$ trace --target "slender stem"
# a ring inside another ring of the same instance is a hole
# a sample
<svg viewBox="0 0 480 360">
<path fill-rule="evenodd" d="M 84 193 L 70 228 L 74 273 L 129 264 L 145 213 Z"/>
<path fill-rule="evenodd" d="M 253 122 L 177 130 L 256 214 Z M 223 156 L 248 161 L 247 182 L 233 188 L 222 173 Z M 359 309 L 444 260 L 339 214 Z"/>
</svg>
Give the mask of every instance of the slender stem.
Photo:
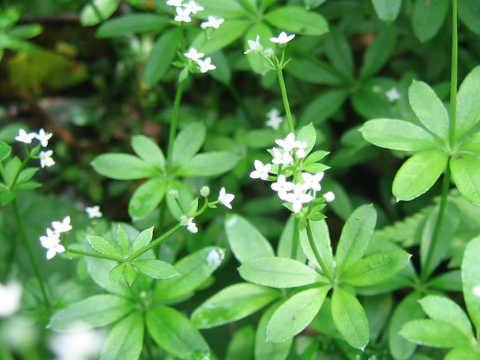
<svg viewBox="0 0 480 360">
<path fill-rule="evenodd" d="M 295 218 L 294 218 L 293 237 L 292 241 L 291 256 L 292 259 L 296 259 L 297 255 L 297 251 L 299 238 L 298 223 L 299 219 Z"/>
<path fill-rule="evenodd" d="M 294 132 L 294 127 L 291 112 L 286 88 L 282 69 L 277 69 L 277 74 L 279 82 L 282 95 L 287 121 L 289 129 L 290 132 Z"/>
<path fill-rule="evenodd" d="M 313 235 L 309 221 L 307 221 L 307 228 L 306 226 L 307 235 L 309 242 L 311 248 L 318 263 L 321 267 L 323 271 L 326 276 L 330 281 L 332 285 L 334 284 L 334 280 L 333 275 L 330 269 L 326 265 L 317 248 L 313 238 Z"/>
<path fill-rule="evenodd" d="M 156 239 L 146 246 L 136 251 L 129 256 L 125 261 L 130 262 L 142 254 L 154 247 L 174 233 L 179 230 L 182 225 L 178 222 L 175 226 L 165 233 Z"/>
<path fill-rule="evenodd" d="M 457 89 L 458 77 L 458 37 L 457 0 L 452 0 L 452 48 L 451 71 L 451 78 L 450 101 L 450 106 L 449 110 L 450 120 L 449 138 L 450 148 L 453 148 L 455 143 L 456 112 Z"/>
<path fill-rule="evenodd" d="M 120 262 L 126 261 L 127 260 L 123 258 L 119 256 L 120 257 L 114 257 L 112 256 L 95 253 L 72 249 L 70 249 L 66 250 L 70 253 L 78 255 L 82 255 L 85 256 L 98 258 Z"/>
<path fill-rule="evenodd" d="M 33 269 L 35 275 L 39 283 L 43 298 L 44 304 L 49 315 L 51 313 L 51 309 L 47 294 L 46 288 L 41 276 L 38 266 L 35 259 L 32 247 L 27 238 L 25 231 L 24 225 L 19 212 L 17 203 L 15 198 L 12 202 L 12 206 L 15 219 L 20 233 L 20 237 L 27 251 L 28 256 Z"/>
<path fill-rule="evenodd" d="M 168 144 L 167 155 L 167 165 L 171 165 L 173 149 L 173 146 L 176 135 L 178 125 L 179 111 L 180 104 L 184 86 L 184 81 L 180 81 L 178 84 L 177 91 L 175 97 L 173 108 L 172 121 L 170 127 Z"/>
</svg>

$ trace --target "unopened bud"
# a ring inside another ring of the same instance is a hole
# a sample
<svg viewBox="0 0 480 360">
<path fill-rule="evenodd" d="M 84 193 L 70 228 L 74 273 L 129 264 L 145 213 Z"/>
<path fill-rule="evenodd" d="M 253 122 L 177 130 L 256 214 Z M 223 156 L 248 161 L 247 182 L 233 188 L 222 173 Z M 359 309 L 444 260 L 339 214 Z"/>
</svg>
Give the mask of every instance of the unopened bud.
<svg viewBox="0 0 480 360">
<path fill-rule="evenodd" d="M 201 196 L 206 197 L 208 197 L 210 194 L 210 188 L 207 186 L 203 186 L 200 190 L 200 192 Z"/>
<path fill-rule="evenodd" d="M 169 192 L 169 196 L 170 196 L 174 199 L 178 199 L 179 197 L 179 193 L 177 189 L 171 189 Z"/>
</svg>

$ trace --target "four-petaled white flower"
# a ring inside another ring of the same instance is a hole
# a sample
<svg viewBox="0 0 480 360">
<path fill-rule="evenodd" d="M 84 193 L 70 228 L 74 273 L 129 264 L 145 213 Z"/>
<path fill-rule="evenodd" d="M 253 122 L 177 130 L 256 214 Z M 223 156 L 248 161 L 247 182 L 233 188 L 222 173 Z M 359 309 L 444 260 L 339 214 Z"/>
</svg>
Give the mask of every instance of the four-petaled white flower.
<svg viewBox="0 0 480 360">
<path fill-rule="evenodd" d="M 0 317 L 9 317 L 17 311 L 20 306 L 20 302 L 22 294 L 22 288 L 21 284 L 15 281 L 12 281 L 5 285 L 0 283 Z"/>
<path fill-rule="evenodd" d="M 191 22 L 190 11 L 190 10 L 180 7 L 176 7 L 176 15 L 174 19 L 175 21 L 182 22 Z"/>
<path fill-rule="evenodd" d="M 286 179 L 285 175 L 282 174 L 278 176 L 277 181 L 271 184 L 271 188 L 278 193 L 279 198 L 283 200 L 285 200 L 285 195 L 286 197 L 287 192 L 293 190 L 295 186 L 293 182 L 287 182 Z"/>
<path fill-rule="evenodd" d="M 192 48 L 189 48 L 188 52 L 184 53 L 184 56 L 196 62 L 198 62 L 204 55 L 204 53 L 198 52 L 195 48 L 191 47 Z"/>
<path fill-rule="evenodd" d="M 211 58 L 209 57 L 203 60 L 199 59 L 197 62 L 200 68 L 201 73 L 205 73 L 210 70 L 215 70 L 216 68 L 216 66 L 211 63 Z"/>
<path fill-rule="evenodd" d="M 35 137 L 36 139 L 37 134 L 35 133 L 28 133 L 24 130 L 23 129 L 19 129 L 19 133 L 18 134 L 15 138 L 15 140 L 28 144 L 30 144 Z"/>
<path fill-rule="evenodd" d="M 209 27 L 216 29 L 218 29 L 221 24 L 225 21 L 223 18 L 218 18 L 214 16 L 209 15 L 207 21 L 201 23 L 200 25 L 202 29 L 205 29 Z"/>
<path fill-rule="evenodd" d="M 50 157 L 53 155 L 53 151 L 52 150 L 49 150 L 45 151 L 41 151 L 39 154 L 40 164 L 41 168 L 53 166 L 55 163 L 55 161 Z"/>
<path fill-rule="evenodd" d="M 401 98 L 401 96 L 397 89 L 394 87 L 392 88 L 386 92 L 386 96 L 387 96 L 390 102 L 392 102 Z"/>
<path fill-rule="evenodd" d="M 187 4 L 183 4 L 183 7 L 189 11 L 191 13 L 195 14 L 200 11 L 204 10 L 204 8 L 200 5 L 195 2 L 196 1 L 190 0 Z"/>
<path fill-rule="evenodd" d="M 48 140 L 52 137 L 52 133 L 46 133 L 44 129 L 40 129 L 38 133 L 35 137 L 39 141 L 43 147 L 46 147 L 48 144 Z"/>
<path fill-rule="evenodd" d="M 260 53 L 263 49 L 263 47 L 260 43 L 260 37 L 258 34 L 255 41 L 251 40 L 248 40 L 249 49 L 244 52 L 244 54 L 247 54 L 251 52 L 255 52 L 256 54 Z"/>
<path fill-rule="evenodd" d="M 304 182 L 302 185 L 303 190 L 309 190 L 320 191 L 321 189 L 320 181 L 323 179 L 324 173 L 325 172 L 319 172 L 314 175 L 310 173 L 304 172 L 302 174 L 302 178 Z"/>
<path fill-rule="evenodd" d="M 295 184 L 295 186 L 293 190 L 293 192 L 289 193 L 286 194 L 284 200 L 290 203 L 292 203 L 293 209 L 294 212 L 297 213 L 301 210 L 304 203 L 312 202 L 313 198 L 310 194 L 305 194 L 302 188 L 302 184 Z"/>
<path fill-rule="evenodd" d="M 71 217 L 67 216 L 62 220 L 64 221 L 53 221 L 52 224 L 53 229 L 54 227 L 54 232 L 57 233 L 67 232 L 71 230 L 72 228 L 72 226 L 70 224 L 71 219 L 69 218 Z"/>
<path fill-rule="evenodd" d="M 100 210 L 100 206 L 96 205 L 97 206 L 88 207 L 84 208 L 87 213 L 89 218 L 99 218 L 103 216 Z"/>
<path fill-rule="evenodd" d="M 188 231 L 192 233 L 197 233 L 198 231 L 198 229 L 195 223 L 193 222 L 194 218 L 193 217 L 188 219 L 187 228 Z"/>
<path fill-rule="evenodd" d="M 271 169 L 272 164 L 266 164 L 264 165 L 261 161 L 257 160 L 254 161 L 255 170 L 250 173 L 250 177 L 254 179 L 255 179 L 259 178 L 263 180 L 267 180 L 269 175 L 270 174 L 268 174 Z"/>
<path fill-rule="evenodd" d="M 276 130 L 278 130 L 280 126 L 280 124 L 284 121 L 283 117 L 279 116 L 280 114 L 279 110 L 275 108 L 272 108 L 266 115 L 268 119 L 265 126 L 269 126 Z"/>
<path fill-rule="evenodd" d="M 233 194 L 226 193 L 225 187 L 222 187 L 219 194 L 218 201 L 221 203 L 226 207 L 230 209 L 232 209 L 231 203 L 235 197 Z"/>
<path fill-rule="evenodd" d="M 266 115 L 268 119 L 278 117 L 280 115 L 280 111 L 276 108 L 272 108 Z"/>
<path fill-rule="evenodd" d="M 294 160 L 290 153 L 288 152 L 283 152 L 283 153 L 279 150 L 280 149 L 274 148 L 272 150 L 274 154 L 274 158 L 272 159 L 272 163 L 275 164 L 288 165 L 292 165 L 294 161 Z"/>
<path fill-rule="evenodd" d="M 294 38 L 295 36 L 295 34 L 288 35 L 284 32 L 282 31 L 279 35 L 278 37 L 274 37 L 270 38 L 270 41 L 280 44 L 284 44 L 288 42 Z"/>
<path fill-rule="evenodd" d="M 65 250 L 64 246 L 60 244 L 60 232 L 54 231 L 50 230 L 52 229 L 47 228 L 46 230 L 47 236 L 42 236 L 41 235 L 40 240 L 42 247 L 46 248 L 47 252 L 46 256 L 48 260 L 52 259 L 57 253 L 63 253 Z"/>
<path fill-rule="evenodd" d="M 291 151 L 298 146 L 298 142 L 295 140 L 295 136 L 293 132 L 289 133 L 285 139 L 279 139 L 275 140 L 276 143 L 283 148 L 286 152 L 290 152 Z"/>
<path fill-rule="evenodd" d="M 323 196 L 325 200 L 327 203 L 330 202 L 334 201 L 335 197 L 335 194 L 331 191 L 328 192 L 323 195 Z M 479 295 L 480 293 L 480 288 L 479 290 Z"/>
<path fill-rule="evenodd" d="M 183 0 L 168 0 L 166 3 L 167 5 L 172 6 L 179 7 L 177 6 L 182 6 Z"/>
</svg>

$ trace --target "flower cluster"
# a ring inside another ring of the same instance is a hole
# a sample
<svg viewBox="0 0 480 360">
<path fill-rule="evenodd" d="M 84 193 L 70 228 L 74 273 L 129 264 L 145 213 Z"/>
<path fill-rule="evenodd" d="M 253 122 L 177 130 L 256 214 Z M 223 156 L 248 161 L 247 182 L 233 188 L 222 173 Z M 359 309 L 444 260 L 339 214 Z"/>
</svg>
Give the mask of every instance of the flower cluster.
<svg viewBox="0 0 480 360">
<path fill-rule="evenodd" d="M 187 3 L 183 3 L 183 0 L 168 0 L 166 3 L 167 5 L 175 7 L 175 14 L 174 20 L 178 22 L 186 22 L 188 23 L 192 21 L 190 15 L 205 10 L 202 6 L 191 0 Z M 224 22 L 224 19 L 209 15 L 206 21 L 202 22 L 200 26 L 203 29 L 211 28 L 218 29 L 220 25 Z"/>
<path fill-rule="evenodd" d="M 253 52 L 257 54 L 263 54 L 264 50 L 263 46 L 260 42 L 260 37 L 258 34 L 255 41 L 251 40 L 248 40 L 248 44 L 249 48 L 243 54 L 247 54 Z M 281 32 L 278 37 L 274 37 L 270 38 L 270 41 L 278 44 L 283 45 L 287 43 L 292 40 L 295 36 L 295 34 L 288 35 L 284 32 Z"/>
<path fill-rule="evenodd" d="M 42 246 L 48 250 L 46 256 L 48 260 L 52 259 L 57 253 L 61 253 L 65 252 L 65 247 L 60 244 L 60 237 L 61 233 L 68 232 L 73 228 L 70 224 L 71 218 L 68 216 L 61 221 L 53 221 L 52 224 L 53 230 L 49 228 L 46 229 L 47 236 L 41 236 L 40 241 Z"/>
<path fill-rule="evenodd" d="M 49 139 L 52 137 L 52 133 L 47 133 L 44 129 L 40 129 L 38 133 L 31 132 L 29 133 L 22 129 L 19 129 L 19 132 L 15 139 L 16 140 L 23 143 L 28 144 L 32 143 L 33 139 L 39 140 L 41 147 L 47 147 Z M 40 164 L 41 168 L 49 167 L 55 164 L 55 162 L 52 158 L 53 152 L 52 150 L 48 150 L 44 151 L 40 151 L 38 158 L 40 160 Z"/>
<path fill-rule="evenodd" d="M 276 180 L 271 184 L 271 188 L 276 191 L 280 199 L 291 204 L 294 213 L 299 213 L 302 209 L 304 204 L 310 203 L 315 200 L 316 194 L 322 188 L 320 183 L 324 176 L 324 172 L 318 172 L 314 174 L 301 171 L 302 160 L 307 156 L 306 150 L 308 146 L 307 142 L 303 141 L 297 140 L 294 133 L 290 133 L 283 139 L 278 139 L 274 142 L 281 147 L 279 148 L 274 147 L 271 151 L 273 157 L 272 164 L 264 164 L 259 160 L 254 161 L 255 170 L 250 173 L 250 177 L 254 179 L 269 180 Z M 323 195 L 323 201 L 328 202 L 333 201 L 334 195 L 331 191 Z M 286 181 L 288 177 L 293 175 L 294 181 Z M 273 174 L 272 178 L 269 174 Z M 275 179 L 274 175 L 277 175 Z"/>
<path fill-rule="evenodd" d="M 192 48 L 189 48 L 188 52 L 184 53 L 184 56 L 190 59 L 194 62 L 199 65 L 200 72 L 205 73 L 210 70 L 212 70 L 216 69 L 216 66 L 211 63 L 211 59 L 212 58 L 208 57 L 202 60 L 204 53 L 198 52 L 195 48 L 191 47 Z"/>
</svg>

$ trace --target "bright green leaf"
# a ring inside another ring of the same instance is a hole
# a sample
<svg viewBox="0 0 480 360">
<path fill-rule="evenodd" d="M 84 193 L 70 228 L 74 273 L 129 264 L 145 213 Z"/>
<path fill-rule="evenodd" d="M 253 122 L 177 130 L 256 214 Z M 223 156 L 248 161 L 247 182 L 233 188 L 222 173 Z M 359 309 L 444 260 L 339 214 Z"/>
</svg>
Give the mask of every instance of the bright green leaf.
<svg viewBox="0 0 480 360">
<path fill-rule="evenodd" d="M 127 297 L 131 297 L 132 295 L 131 291 L 125 283 L 123 282 L 116 283 L 112 282 L 110 275 L 113 269 L 118 266 L 118 262 L 114 261 L 97 258 L 90 257 L 86 257 L 87 270 L 89 274 L 95 283 L 104 289 L 111 293 L 117 294 L 121 296 Z M 114 274 L 114 280 L 118 275 Z"/>
<path fill-rule="evenodd" d="M 416 343 L 422 345 L 441 348 L 452 348 L 462 346 L 468 346 L 470 343 L 468 339 L 458 328 L 447 322 L 440 320 L 423 319 L 419 320 L 413 320 L 404 325 L 399 334 L 408 340 Z"/>
<path fill-rule="evenodd" d="M 176 172 L 176 176 L 186 176 L 190 177 L 199 176 L 216 176 L 231 170 L 237 164 L 239 157 L 231 152 L 223 151 L 214 151 L 198 154 L 196 155 L 188 161 L 184 162 L 180 168 Z"/>
<path fill-rule="evenodd" d="M 112 153 L 108 154 L 103 154 L 98 156 L 93 160 L 92 165 L 97 172 L 102 175 L 113 179 L 122 180 L 131 180 L 147 178 L 157 175 L 159 175 L 159 170 L 152 165 L 144 161 L 133 155 L 116 153 Z"/>
<path fill-rule="evenodd" d="M 126 263 L 123 275 L 125 280 L 128 284 L 131 287 L 133 283 L 136 279 L 138 274 L 137 273 L 133 265 L 129 263 Z"/>
<path fill-rule="evenodd" d="M 87 236 L 87 239 L 90 245 L 97 253 L 110 256 L 113 257 L 117 257 L 121 256 L 118 251 L 110 242 L 99 236 Z"/>
<path fill-rule="evenodd" d="M 477 335 L 480 330 L 480 297 L 473 291 L 478 292 L 480 268 L 480 263 L 478 260 L 478 254 L 480 254 L 480 237 L 476 237 L 468 243 L 463 256 L 462 269 L 463 293 L 467 310 L 470 317 L 476 329 Z"/>
<path fill-rule="evenodd" d="M 135 239 L 132 246 L 132 253 L 133 253 L 141 249 L 149 244 L 152 239 L 153 235 L 153 231 L 154 227 L 151 227 L 147 229 L 142 231 Z"/>
<path fill-rule="evenodd" d="M 445 356 L 444 360 L 476 360 L 480 357 L 480 352 L 478 348 L 474 348 L 470 346 L 466 347 L 461 347 L 453 349 Z"/>
<path fill-rule="evenodd" d="M 226 21 L 207 38 L 204 32 L 200 32 L 190 45 L 199 51 L 207 55 L 222 49 L 236 40 L 243 34 L 250 24 L 250 21 L 240 20 L 229 20 L 231 21 Z"/>
<path fill-rule="evenodd" d="M 312 123 L 309 123 L 298 130 L 296 134 L 296 140 L 299 141 L 303 141 L 307 142 L 307 146 L 305 150 L 306 154 L 308 155 L 315 145 L 316 141 L 316 131 Z"/>
<path fill-rule="evenodd" d="M 151 178 L 137 188 L 130 199 L 128 206 L 129 215 L 133 218 L 143 218 L 152 212 L 162 201 L 165 195 L 168 183 L 164 178 Z"/>
<path fill-rule="evenodd" d="M 137 135 L 132 137 L 131 144 L 133 149 L 138 156 L 142 159 L 148 163 L 157 167 L 162 170 L 166 169 L 165 168 L 165 159 L 164 155 L 162 151 L 156 143 L 150 138 L 146 136 L 142 135 Z"/>
<path fill-rule="evenodd" d="M 100 360 L 129 360 L 138 359 L 142 351 L 144 336 L 144 320 L 142 312 L 134 312 L 117 323 L 110 331 L 101 352 Z"/>
<path fill-rule="evenodd" d="M 316 249 L 330 273 L 333 273 L 333 258 L 330 237 L 327 224 L 323 219 L 319 221 L 309 221 L 313 237 L 313 242 Z M 319 269 L 321 268 L 315 256 L 307 235 L 307 231 L 303 229 L 300 233 L 300 243 L 303 251 L 307 257 L 309 261 L 316 265 Z"/>
<path fill-rule="evenodd" d="M 114 284 L 118 284 L 121 279 L 123 276 L 126 264 L 125 263 L 121 263 L 112 268 L 109 275 L 110 279 Z"/>
<path fill-rule="evenodd" d="M 114 18 L 104 22 L 98 29 L 96 35 L 100 38 L 106 38 L 122 36 L 151 31 L 157 31 L 161 30 L 169 25 L 171 20 L 169 17 L 146 13 L 133 13 Z"/>
<path fill-rule="evenodd" d="M 204 143 L 206 135 L 206 128 L 203 122 L 196 122 L 191 124 L 190 124 L 180 131 L 176 137 L 174 142 L 172 154 L 172 164 L 169 164 L 169 166 L 177 166 L 182 165 L 193 157 L 201 148 Z"/>
<path fill-rule="evenodd" d="M 123 228 L 119 225 L 117 227 L 116 240 L 123 255 L 124 256 L 128 255 L 130 247 L 130 240 L 127 234 Z"/>
<path fill-rule="evenodd" d="M 86 26 L 90 26 L 98 24 L 103 21 L 110 17 L 116 10 L 120 4 L 120 0 L 93 0 L 94 7 L 92 4 L 87 4 L 82 10 L 80 14 L 80 21 L 81 25 Z"/>
<path fill-rule="evenodd" d="M 328 24 L 324 17 L 317 13 L 312 11 L 308 11 L 301 7 L 293 6 L 282 6 L 271 11 L 264 15 L 263 19 L 273 26 L 288 32 L 294 33 L 300 35 L 321 35 L 328 32 Z M 267 46 L 269 44 L 263 44 Z"/>
<path fill-rule="evenodd" d="M 164 261 L 152 259 L 137 259 L 132 262 L 135 268 L 136 268 L 141 272 L 155 279 L 165 279 L 180 275 L 175 268 L 170 264 Z"/>
<path fill-rule="evenodd" d="M 234 0 L 224 0 L 220 1 L 216 0 L 199 0 L 196 2 L 205 8 L 203 12 L 206 19 L 207 15 L 213 15 L 228 20 L 247 16 L 249 15 L 239 2 Z"/>
<path fill-rule="evenodd" d="M 465 153 L 450 158 L 450 166 L 453 180 L 459 191 L 464 198 L 476 205 L 480 205 L 480 177 L 478 176 L 480 169 L 480 161 L 477 156 Z"/>
<path fill-rule="evenodd" d="M 2 141 L 0 141 L 0 161 L 2 161 L 7 158 L 9 154 L 10 154 L 12 149 L 6 142 Z"/>
</svg>

